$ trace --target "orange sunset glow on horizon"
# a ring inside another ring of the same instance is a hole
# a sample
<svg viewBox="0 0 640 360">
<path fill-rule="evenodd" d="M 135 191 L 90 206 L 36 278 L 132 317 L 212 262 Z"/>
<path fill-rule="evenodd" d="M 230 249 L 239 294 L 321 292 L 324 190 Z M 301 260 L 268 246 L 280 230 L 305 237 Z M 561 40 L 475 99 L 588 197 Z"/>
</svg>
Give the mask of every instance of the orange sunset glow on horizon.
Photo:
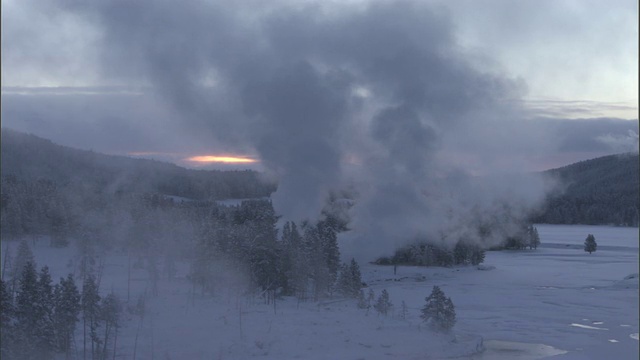
<svg viewBox="0 0 640 360">
<path fill-rule="evenodd" d="M 231 156 L 223 155 L 225 156 L 211 155 L 204 155 L 200 156 L 193 156 L 185 159 L 186 161 L 200 163 L 227 163 L 231 164 L 236 163 L 257 163 L 258 160 L 248 157 L 235 156 Z"/>
</svg>

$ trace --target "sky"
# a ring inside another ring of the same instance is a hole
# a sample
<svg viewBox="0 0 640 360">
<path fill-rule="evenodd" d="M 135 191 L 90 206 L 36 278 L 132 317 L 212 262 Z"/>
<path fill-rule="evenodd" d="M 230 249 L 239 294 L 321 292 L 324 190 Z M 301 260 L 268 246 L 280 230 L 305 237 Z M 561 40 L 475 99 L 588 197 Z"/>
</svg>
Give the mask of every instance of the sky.
<svg viewBox="0 0 640 360">
<path fill-rule="evenodd" d="M 196 156 L 238 156 L 258 161 L 237 163 L 212 163 L 222 168 L 265 167 L 263 156 L 249 130 L 232 123 L 242 122 L 233 108 L 213 103 L 239 101 L 224 81 L 239 81 L 222 73 L 236 71 L 227 62 L 276 51 L 291 59 L 316 56 L 315 51 L 340 52 L 314 32 L 323 32 L 292 18 L 306 18 L 317 27 L 337 26 L 346 32 L 358 31 L 358 13 L 385 6 L 396 11 L 384 19 L 392 32 L 395 25 L 407 40 L 445 44 L 449 56 L 465 59 L 465 66 L 503 84 L 499 101 L 513 103 L 509 110 L 501 109 L 499 116 L 519 119 L 499 123 L 494 130 L 465 128 L 486 138 L 518 128 L 545 138 L 546 150 L 490 152 L 454 147 L 438 156 L 466 164 L 490 161 L 495 166 L 509 167 L 522 162 L 535 171 L 605 154 L 637 149 L 638 73 L 638 11 L 636 1 L 511 1 L 507 0 L 403 1 L 352 1 L 315 2 L 195 1 L 181 9 L 174 2 L 141 2 L 135 5 L 120 1 L 108 1 L 102 6 L 88 6 L 76 1 L 2 1 L 2 125 L 45 137 L 61 144 L 109 153 L 158 158 L 197 168 L 211 163 L 184 160 Z M 362 25 L 360 37 L 372 42 L 386 34 L 383 22 L 379 27 Z M 352 84 L 361 99 L 372 99 L 366 87 Z M 417 23 L 415 28 L 401 28 L 404 20 Z M 350 66 L 367 66 L 363 59 L 356 59 Z M 399 9 L 420 8 L 415 16 Z M 313 64 L 317 67 L 343 66 L 337 63 Z M 460 144 L 470 142 L 455 132 Z M 343 158 L 356 159 L 355 154 L 341 154 Z M 249 66 L 259 74 L 262 70 L 255 64 Z M 514 141 L 504 150 L 518 146 L 519 141 Z M 419 25 L 430 21 L 438 26 Z M 210 122 L 211 117 L 225 118 Z M 207 96 L 214 99 L 193 100 Z"/>
</svg>

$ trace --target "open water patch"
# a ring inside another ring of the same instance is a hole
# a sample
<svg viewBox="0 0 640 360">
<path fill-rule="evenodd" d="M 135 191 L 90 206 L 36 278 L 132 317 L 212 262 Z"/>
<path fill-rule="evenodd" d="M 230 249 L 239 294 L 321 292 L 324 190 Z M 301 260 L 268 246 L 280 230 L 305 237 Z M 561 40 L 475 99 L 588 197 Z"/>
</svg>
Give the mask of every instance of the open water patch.
<svg viewBox="0 0 640 360">
<path fill-rule="evenodd" d="M 567 353 L 567 351 L 543 344 L 526 343 L 518 342 L 495 340 L 486 340 L 484 344 L 485 351 L 482 353 L 471 358 L 473 359 L 500 360 L 531 360 L 542 359 L 547 357 L 559 355 Z"/>
</svg>

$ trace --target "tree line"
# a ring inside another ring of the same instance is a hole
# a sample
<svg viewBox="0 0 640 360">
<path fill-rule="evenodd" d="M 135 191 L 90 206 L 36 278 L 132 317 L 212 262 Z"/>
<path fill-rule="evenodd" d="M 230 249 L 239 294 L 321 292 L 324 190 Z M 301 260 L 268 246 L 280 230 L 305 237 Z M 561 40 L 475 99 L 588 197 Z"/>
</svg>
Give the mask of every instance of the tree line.
<svg viewBox="0 0 640 360">
<path fill-rule="evenodd" d="M 92 274 L 87 275 L 82 282 L 82 289 L 78 289 L 73 274 L 61 279 L 54 285 L 48 267 L 44 266 L 38 272 L 29 247 L 24 240 L 20 245 L 11 274 L 11 279 L 0 281 L 1 334 L 0 355 L 3 359 L 44 359 L 53 358 L 55 354 L 65 354 L 67 358 L 81 351 L 83 359 L 105 359 L 115 356 L 120 315 L 122 307 L 119 299 L 113 292 L 101 298 L 96 277 Z M 77 346 L 76 331 L 77 323 L 81 320 L 82 326 L 82 347 Z"/>
<path fill-rule="evenodd" d="M 627 153 L 602 157 L 573 164 L 557 169 L 546 171 L 544 175 L 557 181 L 561 186 L 558 191 L 552 193 L 547 197 L 544 208 L 532 216 L 530 220 L 535 223 L 605 225 L 632 226 L 637 227 L 640 221 L 640 212 L 639 163 L 638 154 Z"/>
<path fill-rule="evenodd" d="M 348 290 L 349 287 L 360 288 L 359 270 L 353 261 L 349 267 L 340 263 L 340 253 L 337 241 L 340 223 L 330 216 L 314 223 L 306 221 L 299 224 L 295 222 L 285 222 L 282 228 L 280 237 L 277 227 L 278 217 L 273 209 L 271 202 L 267 200 L 248 200 L 235 207 L 216 207 L 200 222 L 189 278 L 201 289 L 202 293 L 215 293 L 216 287 L 225 286 L 225 274 L 220 271 L 220 267 L 235 269 L 235 274 L 244 274 L 249 286 L 258 288 L 268 300 L 280 295 L 295 296 L 302 300 L 317 299 L 332 295 L 337 292 L 351 295 L 355 290 Z"/>
</svg>

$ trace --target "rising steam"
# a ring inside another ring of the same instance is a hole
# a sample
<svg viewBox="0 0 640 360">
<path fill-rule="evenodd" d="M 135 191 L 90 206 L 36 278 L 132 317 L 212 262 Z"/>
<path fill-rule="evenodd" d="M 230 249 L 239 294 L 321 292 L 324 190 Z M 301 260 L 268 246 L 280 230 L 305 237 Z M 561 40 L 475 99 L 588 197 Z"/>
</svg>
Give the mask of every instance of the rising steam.
<svg viewBox="0 0 640 360">
<path fill-rule="evenodd" d="M 65 3 L 69 11 L 94 18 L 102 34 L 102 75 L 122 81 L 147 82 L 173 106 L 183 125 L 194 133 L 210 133 L 215 140 L 233 146 L 240 144 L 256 151 L 267 170 L 279 178 L 278 191 L 272 196 L 276 211 L 287 219 L 318 219 L 330 191 L 348 186 L 355 187 L 359 195 L 351 211 L 352 227 L 357 235 L 346 240 L 345 250 L 352 244 L 373 254 L 387 252 L 400 243 L 419 236 L 436 236 L 442 240 L 458 236 L 477 237 L 475 223 L 487 217 L 519 219 L 542 199 L 547 185 L 536 179 L 524 181 L 521 177 L 502 175 L 490 180 L 472 178 L 469 168 L 446 154 L 475 158 L 474 169 L 483 168 L 490 173 L 493 159 L 506 153 L 532 151 L 538 146 L 549 145 L 520 128 L 518 101 L 524 85 L 499 74 L 484 72 L 465 55 L 465 50 L 457 45 L 454 27 L 447 13 L 422 1 L 338 3 L 328 2 L 191 1 L 178 3 L 167 1 Z"/>
</svg>

